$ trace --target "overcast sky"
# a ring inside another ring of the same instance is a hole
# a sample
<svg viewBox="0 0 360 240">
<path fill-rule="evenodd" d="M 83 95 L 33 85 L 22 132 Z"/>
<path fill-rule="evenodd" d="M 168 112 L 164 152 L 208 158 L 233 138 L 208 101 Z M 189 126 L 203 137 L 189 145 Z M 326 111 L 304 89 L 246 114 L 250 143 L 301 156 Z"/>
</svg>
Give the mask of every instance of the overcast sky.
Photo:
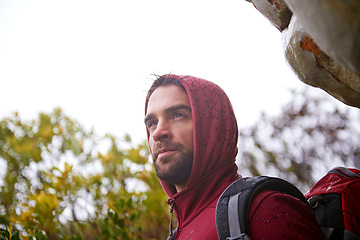
<svg viewBox="0 0 360 240">
<path fill-rule="evenodd" d="M 75 0 L 53 1 L 46 0 L 30 1 L 10 1 L 0 0 L 0 119 L 17 110 L 23 118 L 32 119 L 40 112 L 49 112 L 57 106 L 61 107 L 67 115 L 76 119 L 88 128 L 93 127 L 100 135 L 109 132 L 119 137 L 128 132 L 136 142 L 146 138 L 143 120 L 145 94 L 154 79 L 153 74 L 163 74 L 170 73 L 196 76 L 215 82 L 226 91 L 234 106 L 239 126 L 249 126 L 263 110 L 271 114 L 279 113 L 280 107 L 290 98 L 289 89 L 305 86 L 288 66 L 284 58 L 280 32 L 248 2 L 244 0 L 181 0 L 155 0 L 79 1 Z"/>
</svg>

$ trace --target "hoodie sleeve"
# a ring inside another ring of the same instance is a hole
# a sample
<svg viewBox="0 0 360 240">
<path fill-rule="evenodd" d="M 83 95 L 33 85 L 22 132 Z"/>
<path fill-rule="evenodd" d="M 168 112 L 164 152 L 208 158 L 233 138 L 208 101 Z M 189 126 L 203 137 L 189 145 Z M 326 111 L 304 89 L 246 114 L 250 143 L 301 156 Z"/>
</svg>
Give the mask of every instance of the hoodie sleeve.
<svg viewBox="0 0 360 240">
<path fill-rule="evenodd" d="M 250 220 L 250 235 L 253 240 L 265 239 L 268 240 L 275 239 L 273 240 L 286 239 L 293 240 L 295 239 L 300 240 L 325 239 L 314 215 L 308 207 L 299 200 L 286 194 L 272 191 L 264 191 L 256 196 L 250 207 L 249 222 Z"/>
</svg>

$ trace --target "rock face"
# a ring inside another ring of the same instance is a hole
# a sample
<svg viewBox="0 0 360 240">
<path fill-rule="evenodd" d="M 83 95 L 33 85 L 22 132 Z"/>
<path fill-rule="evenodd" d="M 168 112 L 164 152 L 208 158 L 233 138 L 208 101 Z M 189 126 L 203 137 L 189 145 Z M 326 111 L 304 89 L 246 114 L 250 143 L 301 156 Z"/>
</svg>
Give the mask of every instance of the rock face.
<svg viewBox="0 0 360 240">
<path fill-rule="evenodd" d="M 282 32 L 283 44 L 286 60 L 297 75 L 303 82 L 312 86 L 321 88 L 334 97 L 348 105 L 354 106 L 360 108 L 360 0 L 300 0 L 246 0 L 252 3 L 274 26 Z"/>
<path fill-rule="evenodd" d="M 261 0 L 253 0 L 251 1 L 261 13 L 267 17 L 270 21 L 278 30 L 283 31 L 289 24 L 292 14 L 292 12 L 288 7 L 284 0 L 267 1 Z"/>
</svg>

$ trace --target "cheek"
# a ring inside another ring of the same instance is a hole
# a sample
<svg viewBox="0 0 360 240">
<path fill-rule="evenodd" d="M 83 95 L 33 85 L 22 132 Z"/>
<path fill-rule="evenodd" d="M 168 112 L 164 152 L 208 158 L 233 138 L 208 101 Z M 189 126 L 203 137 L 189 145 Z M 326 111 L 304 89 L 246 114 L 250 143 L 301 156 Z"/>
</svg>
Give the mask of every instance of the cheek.
<svg viewBox="0 0 360 240">
<path fill-rule="evenodd" d="M 189 131 L 184 132 L 183 139 L 186 141 L 184 141 L 187 148 L 193 150 L 193 134 L 192 129 L 187 130 Z"/>
<path fill-rule="evenodd" d="M 153 141 L 151 136 L 150 135 L 148 142 L 150 153 L 152 154 L 154 146 L 154 141 Z"/>
</svg>

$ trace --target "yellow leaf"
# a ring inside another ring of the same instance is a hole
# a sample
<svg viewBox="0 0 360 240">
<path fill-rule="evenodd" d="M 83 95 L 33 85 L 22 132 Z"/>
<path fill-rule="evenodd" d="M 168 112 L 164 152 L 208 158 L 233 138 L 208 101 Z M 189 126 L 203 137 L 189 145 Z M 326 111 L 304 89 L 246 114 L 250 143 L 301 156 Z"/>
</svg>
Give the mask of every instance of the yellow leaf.
<svg viewBox="0 0 360 240">
<path fill-rule="evenodd" d="M 35 200 L 36 200 L 38 204 L 44 204 L 46 199 L 46 196 L 44 192 L 42 191 L 41 191 L 36 195 Z"/>
<path fill-rule="evenodd" d="M 64 167 L 64 174 L 66 174 L 67 175 L 70 171 L 71 173 L 72 167 L 69 163 L 65 162 Z"/>
</svg>

